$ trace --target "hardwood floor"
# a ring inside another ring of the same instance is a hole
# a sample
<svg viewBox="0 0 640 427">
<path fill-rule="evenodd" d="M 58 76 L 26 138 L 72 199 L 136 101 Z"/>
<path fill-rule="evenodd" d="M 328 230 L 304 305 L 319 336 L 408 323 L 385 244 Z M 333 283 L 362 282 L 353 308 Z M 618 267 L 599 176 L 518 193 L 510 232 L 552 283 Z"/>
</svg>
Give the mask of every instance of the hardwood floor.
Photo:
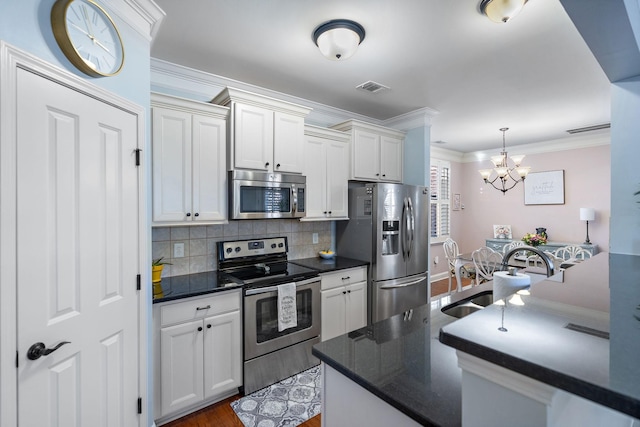
<svg viewBox="0 0 640 427">
<path fill-rule="evenodd" d="M 236 395 L 201 410 L 188 415 L 164 425 L 166 427 L 243 427 L 242 423 L 229 404 L 241 397 Z M 299 426 L 303 427 L 321 427 L 321 415 L 317 415 Z"/>
<path fill-rule="evenodd" d="M 229 404 L 241 397 L 236 395 L 196 412 L 164 425 L 167 427 L 243 427 L 243 425 Z M 448 278 L 431 283 L 431 293 L 434 297 L 448 292 Z M 317 415 L 301 425 L 301 427 L 321 427 L 321 415 Z M 469 284 L 469 279 L 463 279 L 463 286 Z M 453 287 L 456 286 L 454 281 Z"/>
</svg>

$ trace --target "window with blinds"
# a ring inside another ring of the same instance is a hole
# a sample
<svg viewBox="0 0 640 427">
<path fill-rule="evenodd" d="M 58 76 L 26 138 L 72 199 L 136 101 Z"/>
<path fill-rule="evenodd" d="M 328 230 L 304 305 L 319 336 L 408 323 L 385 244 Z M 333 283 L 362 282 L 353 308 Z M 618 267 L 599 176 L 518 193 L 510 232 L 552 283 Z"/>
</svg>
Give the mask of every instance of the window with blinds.
<svg viewBox="0 0 640 427">
<path fill-rule="evenodd" d="M 430 230 L 432 243 L 442 242 L 450 236 L 450 221 L 450 205 L 451 191 L 450 174 L 451 168 L 449 162 L 435 159 L 431 159 L 430 171 L 431 225 Z"/>
</svg>

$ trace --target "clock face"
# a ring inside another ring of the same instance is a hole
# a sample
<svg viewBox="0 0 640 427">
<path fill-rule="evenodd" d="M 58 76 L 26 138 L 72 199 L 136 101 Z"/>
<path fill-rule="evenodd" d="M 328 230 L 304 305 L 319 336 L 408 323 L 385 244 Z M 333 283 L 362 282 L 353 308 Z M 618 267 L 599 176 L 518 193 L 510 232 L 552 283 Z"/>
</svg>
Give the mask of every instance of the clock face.
<svg viewBox="0 0 640 427">
<path fill-rule="evenodd" d="M 109 76 L 117 74 L 122 67 L 124 59 L 123 45 L 117 29 L 108 14 L 97 4 L 90 0 L 58 0 L 52 11 L 52 23 L 56 39 L 69 60 L 82 71 L 90 75 L 99 76 Z"/>
</svg>

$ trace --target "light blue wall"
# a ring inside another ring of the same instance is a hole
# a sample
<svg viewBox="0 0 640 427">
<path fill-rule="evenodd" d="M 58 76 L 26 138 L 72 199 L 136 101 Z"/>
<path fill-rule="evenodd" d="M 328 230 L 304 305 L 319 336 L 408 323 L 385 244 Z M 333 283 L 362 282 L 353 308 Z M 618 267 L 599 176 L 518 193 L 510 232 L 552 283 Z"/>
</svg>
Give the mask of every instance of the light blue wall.
<svg viewBox="0 0 640 427">
<path fill-rule="evenodd" d="M 0 0 L 0 38 L 12 45 L 62 68 L 137 104 L 145 107 L 149 105 L 150 69 L 150 43 L 140 34 L 120 19 L 112 10 L 108 10 L 109 2 L 105 1 L 101 3 L 108 11 L 118 26 L 125 46 L 125 66 L 118 76 L 95 78 L 84 74 L 77 70 L 66 58 L 59 48 L 53 35 L 50 22 L 50 13 L 55 0 Z"/>
<path fill-rule="evenodd" d="M 409 130 L 405 136 L 404 155 L 404 178 L 403 180 L 405 184 L 420 185 L 428 186 L 429 178 L 430 150 L 429 151 L 430 141 L 430 127 L 425 126 Z"/>
<path fill-rule="evenodd" d="M 637 139 L 640 134 L 640 76 L 612 84 L 611 161 L 611 204 L 610 251 L 616 253 L 640 255 L 640 195 L 634 196 L 635 192 L 640 191 L 640 170 L 638 163 L 640 156 L 640 144 Z"/>
<path fill-rule="evenodd" d="M 123 69 L 117 76 L 96 78 L 81 73 L 69 62 L 59 48 L 53 35 L 50 22 L 50 12 L 55 0 L 0 0 L 0 39 L 20 49 L 74 74 L 90 82 L 145 108 L 145 139 L 144 146 L 149 147 L 150 123 L 149 107 L 150 103 L 150 41 L 130 26 L 109 9 L 109 4 L 119 0 L 105 0 L 100 3 L 109 13 L 119 28 L 121 37 L 125 46 L 125 63 Z M 144 399 L 150 426 L 153 422 L 153 390 L 151 365 L 151 357 L 147 361 L 148 388 L 149 394 Z M 147 334 L 148 348 L 152 350 L 151 331 L 151 303 L 149 300 L 147 308 Z M 142 197 L 147 198 L 147 206 L 150 206 L 150 167 L 148 167 L 146 179 L 147 186 L 143 191 Z M 145 149 L 143 153 L 145 164 L 150 165 L 151 160 L 150 149 Z M 146 254 L 151 254 L 150 238 Z M 147 223 L 150 224 L 150 214 L 146 211 Z M 150 265 L 150 258 L 145 264 Z"/>
</svg>

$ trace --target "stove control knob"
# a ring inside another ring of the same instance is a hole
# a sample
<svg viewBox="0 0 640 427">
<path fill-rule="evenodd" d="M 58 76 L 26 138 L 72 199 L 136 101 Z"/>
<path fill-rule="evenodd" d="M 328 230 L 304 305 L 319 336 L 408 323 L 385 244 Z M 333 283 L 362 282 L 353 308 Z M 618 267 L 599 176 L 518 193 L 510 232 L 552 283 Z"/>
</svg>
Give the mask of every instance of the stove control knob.
<svg viewBox="0 0 640 427">
<path fill-rule="evenodd" d="M 271 248 L 275 249 L 277 245 L 274 243 L 272 245 L 271 243 Z"/>
<path fill-rule="evenodd" d="M 241 249 L 239 246 L 235 248 L 235 252 L 240 252 L 241 250 Z"/>
<path fill-rule="evenodd" d="M 226 249 L 226 253 L 230 253 L 234 250 L 230 247 L 229 247 Z"/>
<path fill-rule="evenodd" d="M 283 243 L 279 243 L 278 246 L 279 247 L 281 248 L 285 245 Z"/>
</svg>

